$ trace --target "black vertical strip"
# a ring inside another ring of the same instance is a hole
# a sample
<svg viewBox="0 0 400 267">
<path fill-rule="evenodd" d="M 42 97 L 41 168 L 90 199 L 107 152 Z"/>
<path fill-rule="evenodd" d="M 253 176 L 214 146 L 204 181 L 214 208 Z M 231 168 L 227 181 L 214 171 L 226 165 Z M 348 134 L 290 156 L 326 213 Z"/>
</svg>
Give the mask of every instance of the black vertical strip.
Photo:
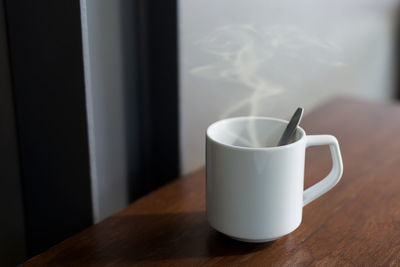
<svg viewBox="0 0 400 267">
<path fill-rule="evenodd" d="M 176 0 L 161 1 L 149 0 L 138 0 L 135 7 L 137 16 L 136 21 L 136 32 L 137 48 L 136 53 L 138 57 L 138 76 L 139 99 L 141 154 L 140 174 L 136 177 L 132 177 L 131 186 L 131 198 L 133 199 L 179 176 L 179 141 L 178 86 L 177 7 Z"/>
<path fill-rule="evenodd" d="M 0 221 L 0 266 L 15 266 L 20 263 L 25 259 L 26 246 L 25 239 L 25 231 L 23 205 L 21 181 L 17 138 L 16 131 L 15 113 L 14 109 L 9 60 L 8 41 L 6 30 L 6 26 L 4 6 L 4 1 L 0 0 L 0 208 L 2 215 Z"/>
<path fill-rule="evenodd" d="M 91 197 L 89 167 L 83 67 L 79 0 L 60 1 L 46 0 L 37 1 L 17 0 L 6 0 L 6 7 L 10 45 L 11 62 L 22 170 L 28 252 L 28 256 L 34 255 L 61 241 L 92 223 Z"/>
<path fill-rule="evenodd" d="M 400 100 L 400 74 L 399 76 L 400 70 L 400 7 L 397 7 L 396 17 L 395 24 L 396 22 L 394 36 L 395 43 L 394 47 L 396 48 L 394 52 L 395 54 L 395 62 L 393 68 L 394 85 L 396 93 L 395 91 L 395 97 L 399 102 Z"/>
<path fill-rule="evenodd" d="M 151 135 L 146 133 L 151 132 L 151 108 L 149 96 L 150 92 L 149 77 L 149 61 L 148 38 L 149 31 L 148 26 L 148 11 L 147 0 L 139 0 L 135 2 L 135 12 L 136 16 L 135 21 L 136 50 L 135 54 L 137 55 L 137 83 L 138 93 L 137 91 L 138 100 L 136 103 L 138 111 L 138 141 L 137 145 L 139 157 L 138 158 L 138 168 L 129 180 L 130 196 L 130 200 L 133 201 L 150 190 L 150 185 L 148 181 L 152 178 L 148 170 L 151 169 L 151 150 L 152 144 L 151 139 Z"/>
<path fill-rule="evenodd" d="M 159 178 L 155 185 L 156 186 L 163 184 L 175 178 L 179 175 L 179 146 L 178 81 L 177 24 L 177 0 L 161 1 L 154 1 L 149 1 L 149 8 L 150 12 L 148 17 L 150 33 L 149 36 L 149 64 L 152 111 L 151 116 L 152 120 L 152 130 L 151 135 L 154 140 L 152 150 L 155 156 L 154 160 L 154 164 L 151 169 L 154 176 Z"/>
</svg>

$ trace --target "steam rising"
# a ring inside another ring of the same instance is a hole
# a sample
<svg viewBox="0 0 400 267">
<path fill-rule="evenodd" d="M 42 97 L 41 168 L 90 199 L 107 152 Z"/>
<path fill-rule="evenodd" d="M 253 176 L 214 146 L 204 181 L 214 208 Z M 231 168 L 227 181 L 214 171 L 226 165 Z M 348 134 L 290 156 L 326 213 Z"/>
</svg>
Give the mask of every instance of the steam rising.
<svg viewBox="0 0 400 267">
<path fill-rule="evenodd" d="M 341 50 L 337 44 L 307 34 L 295 26 L 277 25 L 261 28 L 251 24 L 242 24 L 219 27 L 210 34 L 199 40 L 196 44 L 211 58 L 211 62 L 191 69 L 190 73 L 206 79 L 214 79 L 240 86 L 249 92 L 247 96 L 222 112 L 221 118 L 229 117 L 239 110 L 248 109 L 250 116 L 259 115 L 260 106 L 263 100 L 277 96 L 286 90 L 283 85 L 285 81 L 292 78 L 287 75 L 295 73 L 300 74 L 308 70 L 296 69 L 296 62 L 303 60 L 313 60 L 317 65 L 321 64 L 326 66 L 339 67 L 345 65 L 341 62 L 333 59 L 337 58 L 334 54 Z M 253 146 L 261 146 L 254 125 L 249 123 L 249 135 L 251 140 L 242 142 L 249 143 Z M 310 55 L 310 50 L 312 50 L 313 59 L 307 58 L 302 55 Z"/>
</svg>

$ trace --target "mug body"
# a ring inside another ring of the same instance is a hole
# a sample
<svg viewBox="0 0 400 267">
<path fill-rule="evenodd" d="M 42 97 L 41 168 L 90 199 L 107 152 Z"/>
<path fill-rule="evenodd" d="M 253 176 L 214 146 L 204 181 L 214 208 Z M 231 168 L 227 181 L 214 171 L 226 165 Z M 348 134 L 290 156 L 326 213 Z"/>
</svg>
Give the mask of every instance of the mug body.
<svg viewBox="0 0 400 267">
<path fill-rule="evenodd" d="M 286 121 L 276 119 L 259 117 L 240 117 L 219 121 L 213 124 L 207 129 L 206 140 L 206 203 L 207 217 L 211 226 L 218 231 L 236 239 L 249 242 L 263 242 L 277 239 L 293 231 L 300 225 L 302 216 L 305 150 L 306 146 L 304 130 L 298 127 L 290 144 L 277 147 L 276 145 L 287 124 Z"/>
</svg>

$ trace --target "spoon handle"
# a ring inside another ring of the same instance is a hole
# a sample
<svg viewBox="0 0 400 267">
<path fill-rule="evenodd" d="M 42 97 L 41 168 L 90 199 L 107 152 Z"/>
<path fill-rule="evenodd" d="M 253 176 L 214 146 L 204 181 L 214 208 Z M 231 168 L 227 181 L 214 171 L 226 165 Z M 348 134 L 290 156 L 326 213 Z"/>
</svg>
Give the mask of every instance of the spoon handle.
<svg viewBox="0 0 400 267">
<path fill-rule="evenodd" d="M 303 114 L 303 108 L 299 107 L 293 115 L 288 124 L 278 143 L 278 146 L 286 145 L 299 124 Z"/>
</svg>

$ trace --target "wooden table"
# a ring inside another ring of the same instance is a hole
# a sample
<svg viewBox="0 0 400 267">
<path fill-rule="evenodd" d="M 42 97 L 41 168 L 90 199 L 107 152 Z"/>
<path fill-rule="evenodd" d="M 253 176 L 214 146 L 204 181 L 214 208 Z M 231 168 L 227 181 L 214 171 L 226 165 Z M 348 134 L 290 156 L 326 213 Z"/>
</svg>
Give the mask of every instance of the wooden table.
<svg viewBox="0 0 400 267">
<path fill-rule="evenodd" d="M 305 118 L 302 125 L 309 135 L 327 133 L 335 135 L 340 142 L 344 165 L 344 174 L 339 184 L 330 191 L 304 208 L 303 221 L 299 228 L 292 233 L 274 242 L 259 244 L 244 243 L 230 239 L 210 228 L 206 220 L 205 211 L 205 176 L 204 168 L 167 185 L 138 200 L 127 208 L 26 262 L 26 266 L 61 265 L 67 266 L 138 265 L 171 265 L 175 266 L 208 265 L 291 266 L 296 265 L 349 266 L 400 266 L 400 104 L 382 104 L 342 99 L 336 99 L 317 109 Z M 305 186 L 309 186 L 328 173 L 331 165 L 328 148 L 310 148 L 307 155 Z"/>
</svg>

